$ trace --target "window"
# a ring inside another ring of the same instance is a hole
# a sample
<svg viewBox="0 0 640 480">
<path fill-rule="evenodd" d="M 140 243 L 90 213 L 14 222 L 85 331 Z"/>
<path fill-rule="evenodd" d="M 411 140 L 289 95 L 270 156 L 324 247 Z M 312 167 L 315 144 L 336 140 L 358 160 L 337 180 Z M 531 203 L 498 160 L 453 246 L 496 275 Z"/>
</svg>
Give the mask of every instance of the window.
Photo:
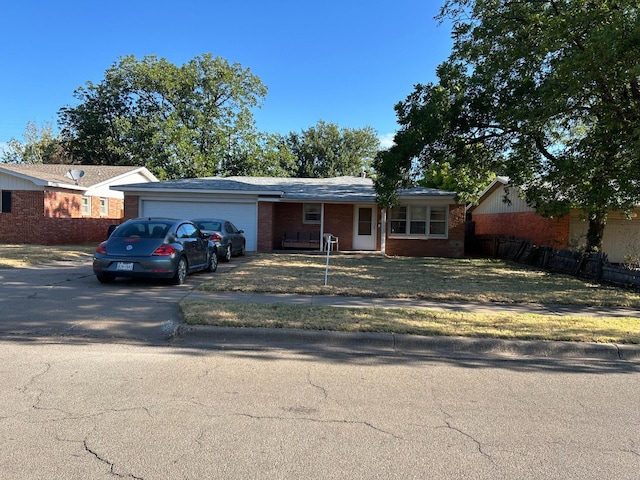
<svg viewBox="0 0 640 480">
<path fill-rule="evenodd" d="M 410 234 L 424 235 L 426 232 L 427 210 L 427 206 L 415 206 L 410 209 L 411 214 L 410 219 Z"/>
<path fill-rule="evenodd" d="M 179 226 L 177 232 L 177 238 L 200 238 L 200 231 L 196 227 L 196 226 L 190 223 L 186 223 Z"/>
<path fill-rule="evenodd" d="M 447 211 L 446 207 L 442 206 L 442 207 L 430 207 L 429 234 L 433 236 L 446 236 L 447 230 L 447 224 L 446 226 L 447 217 L 446 213 Z"/>
<path fill-rule="evenodd" d="M 82 198 L 81 211 L 82 215 L 90 216 L 91 214 L 91 197 L 86 196 L 82 196 Z"/>
<path fill-rule="evenodd" d="M 3 190 L 0 199 L 0 211 L 3 213 L 11 213 L 11 191 Z"/>
<path fill-rule="evenodd" d="M 447 216 L 448 206 L 414 205 L 399 205 L 391 209 L 390 214 L 390 236 L 424 236 L 430 238 L 447 238 Z"/>
<path fill-rule="evenodd" d="M 407 232 L 406 228 L 407 214 L 407 206 L 395 206 L 391 211 L 390 219 L 391 221 L 391 234 L 406 234 Z"/>
<path fill-rule="evenodd" d="M 304 212 L 303 223 L 308 224 L 320 224 L 321 218 L 321 204 L 317 204 L 305 203 L 303 207 Z"/>
<path fill-rule="evenodd" d="M 373 211 L 372 207 L 364 207 L 358 209 L 358 236 L 372 236 Z"/>
<path fill-rule="evenodd" d="M 101 197 L 100 200 L 100 215 L 103 216 L 108 216 L 109 210 L 108 202 L 108 198 Z"/>
</svg>

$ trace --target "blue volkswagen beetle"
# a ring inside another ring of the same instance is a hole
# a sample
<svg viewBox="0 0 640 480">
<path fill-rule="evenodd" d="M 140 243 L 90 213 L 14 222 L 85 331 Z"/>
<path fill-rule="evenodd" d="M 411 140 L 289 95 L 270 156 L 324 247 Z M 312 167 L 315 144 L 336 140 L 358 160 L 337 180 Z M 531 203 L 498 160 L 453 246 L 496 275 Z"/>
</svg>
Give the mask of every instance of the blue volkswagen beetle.
<svg viewBox="0 0 640 480">
<path fill-rule="evenodd" d="M 191 221 L 165 218 L 138 218 L 126 221 L 113 230 L 109 238 L 98 246 L 93 258 L 93 271 L 99 281 L 105 283 L 114 281 L 116 277 L 169 279 L 173 284 L 181 284 L 185 282 L 187 274 L 202 270 L 212 272 L 216 271 L 218 264 L 218 254 L 216 246 L 208 234 L 203 232 Z"/>
</svg>

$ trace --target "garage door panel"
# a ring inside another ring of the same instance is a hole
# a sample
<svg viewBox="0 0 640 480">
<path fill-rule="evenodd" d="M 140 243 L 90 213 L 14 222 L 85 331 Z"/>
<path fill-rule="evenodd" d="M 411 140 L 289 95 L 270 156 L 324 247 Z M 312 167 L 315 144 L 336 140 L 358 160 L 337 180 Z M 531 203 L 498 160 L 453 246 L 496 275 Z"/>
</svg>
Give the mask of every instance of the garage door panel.
<svg viewBox="0 0 640 480">
<path fill-rule="evenodd" d="M 223 218 L 229 220 L 239 229 L 244 230 L 247 251 L 257 251 L 257 207 L 255 203 L 214 202 L 162 200 L 141 199 L 140 216 L 145 217 L 156 217 L 161 216 L 175 218 L 185 218 L 189 219 L 201 217 Z"/>
</svg>

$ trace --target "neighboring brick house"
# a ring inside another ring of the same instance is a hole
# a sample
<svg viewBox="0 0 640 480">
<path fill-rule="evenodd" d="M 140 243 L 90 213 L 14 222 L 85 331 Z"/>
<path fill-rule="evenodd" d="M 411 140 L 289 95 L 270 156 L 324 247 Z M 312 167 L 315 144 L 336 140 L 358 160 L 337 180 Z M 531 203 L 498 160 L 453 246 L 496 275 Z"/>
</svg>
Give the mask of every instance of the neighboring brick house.
<svg viewBox="0 0 640 480">
<path fill-rule="evenodd" d="M 464 253 L 465 206 L 456 202 L 454 192 L 423 188 L 408 189 L 399 191 L 400 204 L 389 211 L 378 207 L 372 179 L 363 177 L 305 178 L 241 177 L 188 179 L 115 187 L 125 193 L 125 218 L 160 215 L 186 218 L 213 217 L 228 219 L 246 233 L 247 251 L 270 252 L 287 248 L 305 248 L 321 250 L 325 233 L 338 238 L 338 248 L 342 251 L 379 251 L 389 255 L 463 257 Z M 288 242 L 292 235 L 295 240 Z"/>
<path fill-rule="evenodd" d="M 143 167 L 45 164 L 0 164 L 0 242 L 50 245 L 95 242 L 104 240 L 109 225 L 121 222 L 124 215 L 124 196 L 122 192 L 111 190 L 109 186 L 145 182 L 156 182 L 157 178 Z"/>
<path fill-rule="evenodd" d="M 529 239 L 535 245 L 559 248 L 576 248 L 585 244 L 588 223 L 581 217 L 581 210 L 573 209 L 570 214 L 555 218 L 545 218 L 537 214 L 518 193 L 518 189 L 509 185 L 509 179 L 505 177 L 497 177 L 482 193 L 477 204 L 468 207 L 467 211 L 474 223 L 475 236 L 496 235 L 510 236 Z M 623 263 L 627 257 L 640 256 L 640 221 L 637 215 L 640 208 L 629 219 L 622 212 L 610 212 L 603 238 L 603 249 L 612 263 Z M 505 194 L 510 201 L 505 202 Z"/>
</svg>

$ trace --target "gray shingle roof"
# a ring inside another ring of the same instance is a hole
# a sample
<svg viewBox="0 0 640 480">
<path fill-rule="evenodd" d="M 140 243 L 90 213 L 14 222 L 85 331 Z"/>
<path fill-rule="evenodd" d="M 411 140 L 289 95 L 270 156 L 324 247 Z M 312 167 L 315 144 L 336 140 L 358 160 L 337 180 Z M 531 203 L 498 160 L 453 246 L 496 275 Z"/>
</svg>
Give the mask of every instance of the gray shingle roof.
<svg viewBox="0 0 640 480">
<path fill-rule="evenodd" d="M 217 177 L 184 179 L 133 185 L 118 187 L 119 190 L 146 190 L 197 191 L 257 194 L 261 196 L 274 196 L 285 200 L 318 201 L 374 202 L 376 195 L 372 179 L 364 177 L 345 176 L 328 178 L 306 178 L 260 177 L 233 176 L 231 177 Z M 428 188 L 413 188 L 399 191 L 401 198 L 418 197 L 453 197 L 456 193 Z"/>
</svg>

